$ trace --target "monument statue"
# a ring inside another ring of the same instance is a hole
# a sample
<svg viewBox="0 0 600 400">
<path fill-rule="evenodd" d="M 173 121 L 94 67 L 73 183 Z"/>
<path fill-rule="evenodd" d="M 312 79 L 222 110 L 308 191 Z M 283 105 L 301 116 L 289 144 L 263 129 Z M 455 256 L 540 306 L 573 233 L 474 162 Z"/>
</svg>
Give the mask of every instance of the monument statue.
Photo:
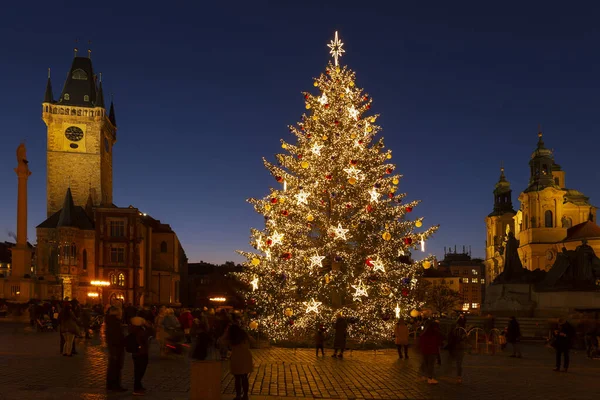
<svg viewBox="0 0 600 400">
<path fill-rule="evenodd" d="M 494 280 L 493 284 L 508 283 L 531 283 L 539 281 L 543 278 L 545 272 L 538 270 L 534 271 L 530 271 L 523 267 L 522 263 L 518 254 L 519 242 L 515 237 L 513 231 L 508 231 L 504 254 L 504 271 Z"/>
<path fill-rule="evenodd" d="M 541 290 L 594 290 L 599 288 L 596 285 L 596 280 L 600 278 L 600 259 L 596 256 L 592 247 L 587 244 L 587 240 L 583 239 L 581 244 L 574 250 L 567 250 L 564 246 L 558 255 L 556 260 L 546 277 L 540 284 L 538 288 Z"/>
</svg>

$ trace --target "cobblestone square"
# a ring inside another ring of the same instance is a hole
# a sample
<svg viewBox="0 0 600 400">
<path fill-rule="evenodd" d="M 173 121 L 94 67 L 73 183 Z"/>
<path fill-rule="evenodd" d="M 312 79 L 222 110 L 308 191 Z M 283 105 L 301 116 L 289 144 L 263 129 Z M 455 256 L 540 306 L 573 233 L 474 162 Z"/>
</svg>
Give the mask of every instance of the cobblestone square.
<svg viewBox="0 0 600 400">
<path fill-rule="evenodd" d="M 553 373 L 554 353 L 541 345 L 524 345 L 524 359 L 509 358 L 507 352 L 491 355 L 466 355 L 464 362 L 464 382 L 460 386 L 451 379 L 440 379 L 439 385 L 430 385 L 419 380 L 418 372 L 420 359 L 416 353 L 408 360 L 398 360 L 395 350 L 371 351 L 348 351 L 343 359 L 330 358 L 331 351 L 324 357 L 316 357 L 312 349 L 290 349 L 274 348 L 253 350 L 255 368 L 250 377 L 251 399 L 259 400 L 288 399 L 500 399 L 524 398 L 533 399 L 596 399 L 600 393 L 600 361 L 587 360 L 581 352 L 573 352 L 569 373 Z M 120 399 L 131 398 L 131 392 L 121 395 L 107 395 L 104 390 L 106 366 L 106 351 L 101 339 L 78 340 L 77 347 L 79 354 L 71 358 L 59 356 L 59 337 L 57 333 L 42 333 L 24 332 L 22 325 L 0 324 L 0 400 L 17 399 Z M 152 399 L 189 399 L 189 360 L 184 356 L 173 356 L 161 360 L 154 345 L 144 383 L 149 392 L 146 397 Z M 223 362 L 223 399 L 234 398 L 233 378 L 228 372 L 227 362 Z M 132 388 L 132 362 L 128 355 L 123 372 L 124 386 Z M 442 377 L 442 369 L 437 369 L 438 376 Z"/>
</svg>

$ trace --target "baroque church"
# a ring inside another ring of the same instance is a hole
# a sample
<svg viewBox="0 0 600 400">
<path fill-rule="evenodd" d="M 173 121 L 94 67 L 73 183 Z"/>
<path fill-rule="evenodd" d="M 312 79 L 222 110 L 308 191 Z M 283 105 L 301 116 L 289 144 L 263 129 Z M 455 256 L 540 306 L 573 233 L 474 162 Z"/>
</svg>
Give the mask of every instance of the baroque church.
<svg viewBox="0 0 600 400">
<path fill-rule="evenodd" d="M 47 219 L 37 226 L 36 263 L 33 274 L 23 276 L 34 281 L 30 296 L 39 299 L 76 299 L 83 303 L 94 301 L 108 304 L 116 300 L 136 305 L 149 304 L 179 304 L 180 272 L 185 274 L 187 258 L 176 234 L 169 225 L 160 222 L 133 206 L 120 207 L 113 204 L 113 150 L 117 142 L 117 123 L 113 101 L 106 109 L 101 76 L 94 74 L 91 57 L 79 57 L 76 53 L 59 97 L 55 100 L 49 74 L 42 109 L 42 118 L 47 127 Z"/>
<path fill-rule="evenodd" d="M 488 285 L 504 270 L 504 253 L 508 232 L 512 232 L 519 243 L 518 252 L 523 267 L 531 271 L 537 270 L 549 271 L 563 249 L 574 250 L 584 242 L 593 248 L 596 254 L 600 254 L 600 228 L 595 222 L 597 209 L 589 203 L 589 198 L 577 190 L 567 188 L 564 171 L 555 161 L 553 151 L 545 147 L 541 130 L 538 134 L 538 142 L 529 162 L 530 168 L 529 186 L 518 196 L 520 207 L 516 212 L 512 204 L 512 190 L 502 168 L 499 180 L 494 187 L 494 209 L 486 218 L 486 247 L 485 266 Z"/>
</svg>

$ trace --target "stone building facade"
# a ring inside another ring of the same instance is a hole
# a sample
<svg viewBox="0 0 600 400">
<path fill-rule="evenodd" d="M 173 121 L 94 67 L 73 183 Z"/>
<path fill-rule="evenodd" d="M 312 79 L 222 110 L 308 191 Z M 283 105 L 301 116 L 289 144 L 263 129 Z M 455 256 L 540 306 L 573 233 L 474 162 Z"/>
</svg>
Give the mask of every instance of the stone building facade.
<svg viewBox="0 0 600 400">
<path fill-rule="evenodd" d="M 571 229 L 596 220 L 596 207 L 592 205 L 584 194 L 574 189 L 566 188 L 565 171 L 555 162 L 553 151 L 545 147 L 542 135 L 539 131 L 537 146 L 530 158 L 530 177 L 528 186 L 519 196 L 520 207 L 516 212 L 512 206 L 510 185 L 502 171 L 494 192 L 494 211 L 486 217 L 486 252 L 485 263 L 487 283 L 491 283 L 504 270 L 504 249 L 508 230 L 513 232 L 519 243 L 518 253 L 524 268 L 532 271 L 538 269 L 545 271 L 550 270 L 563 246 L 568 250 L 574 250 L 581 242 L 573 237 L 573 233 L 582 229 Z M 590 237 L 588 243 L 598 253 L 600 249 L 600 238 Z"/>
</svg>

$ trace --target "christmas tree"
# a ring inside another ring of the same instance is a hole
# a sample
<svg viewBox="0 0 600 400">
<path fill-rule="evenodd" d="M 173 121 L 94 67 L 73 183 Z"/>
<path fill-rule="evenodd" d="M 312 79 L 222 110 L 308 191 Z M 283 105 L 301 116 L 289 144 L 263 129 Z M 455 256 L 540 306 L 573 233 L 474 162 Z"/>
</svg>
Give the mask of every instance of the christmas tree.
<svg viewBox="0 0 600 400">
<path fill-rule="evenodd" d="M 389 338 L 396 319 L 408 317 L 412 311 L 421 305 L 415 297 L 418 271 L 431 265 L 431 256 L 417 262 L 411 261 L 411 249 L 424 250 L 424 242 L 437 228 L 414 230 L 422 227 L 422 218 L 407 218 L 419 201 L 404 202 L 405 195 L 397 193 L 400 178 L 391 162 L 392 151 L 384 149 L 383 138 L 375 139 L 380 128 L 376 123 L 378 115 L 371 112 L 372 98 L 356 85 L 354 72 L 337 64 L 344 50 L 336 31 L 335 38 L 329 45 L 334 61 L 329 63 L 324 73 L 314 80 L 314 92 L 304 92 L 306 112 L 298 124 L 289 128 L 296 142 L 280 141 L 285 153 L 276 155 L 277 165 L 263 159 L 264 164 L 278 183 L 278 189 L 271 188 L 269 196 L 248 200 L 265 219 L 265 229 L 251 229 L 251 244 L 257 252 L 238 252 L 248 259 L 239 278 L 250 286 L 246 299 L 253 316 L 250 328 L 260 327 L 272 339 L 278 340 L 311 335 L 317 325 L 329 326 L 340 313 L 349 320 L 349 336 L 360 340 L 379 341 Z"/>
</svg>

